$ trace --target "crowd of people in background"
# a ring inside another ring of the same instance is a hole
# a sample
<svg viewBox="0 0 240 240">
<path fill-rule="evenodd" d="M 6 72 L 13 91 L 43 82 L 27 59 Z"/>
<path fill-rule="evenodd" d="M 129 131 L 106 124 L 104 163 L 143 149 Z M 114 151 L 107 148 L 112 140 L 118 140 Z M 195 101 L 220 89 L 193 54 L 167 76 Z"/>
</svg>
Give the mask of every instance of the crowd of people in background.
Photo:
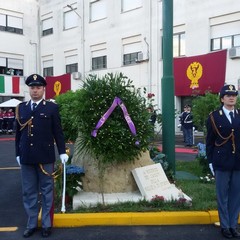
<svg viewBox="0 0 240 240">
<path fill-rule="evenodd" d="M 4 108 L 0 108 L 0 134 L 12 134 L 14 130 L 15 114 L 13 110 L 13 108 L 7 108 L 9 109 Z"/>
</svg>

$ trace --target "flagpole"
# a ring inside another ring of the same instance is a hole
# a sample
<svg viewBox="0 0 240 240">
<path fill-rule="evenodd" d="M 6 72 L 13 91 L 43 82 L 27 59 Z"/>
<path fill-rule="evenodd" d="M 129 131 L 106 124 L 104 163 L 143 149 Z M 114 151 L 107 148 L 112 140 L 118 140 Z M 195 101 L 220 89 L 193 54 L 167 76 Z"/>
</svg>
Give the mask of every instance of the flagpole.
<svg viewBox="0 0 240 240">
<path fill-rule="evenodd" d="M 175 175 L 175 118 L 174 95 L 174 89 L 173 66 L 173 0 L 162 0 L 163 32 L 163 75 L 161 84 L 162 98 L 162 146 L 163 152 L 166 156 L 171 169 Z"/>
</svg>

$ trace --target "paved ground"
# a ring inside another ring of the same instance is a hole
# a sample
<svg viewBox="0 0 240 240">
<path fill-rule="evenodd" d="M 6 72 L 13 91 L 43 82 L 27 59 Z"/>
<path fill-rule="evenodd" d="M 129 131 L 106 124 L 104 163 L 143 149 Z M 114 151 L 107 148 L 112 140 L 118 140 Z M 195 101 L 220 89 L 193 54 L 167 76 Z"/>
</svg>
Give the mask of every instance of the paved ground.
<svg viewBox="0 0 240 240">
<path fill-rule="evenodd" d="M 141 226 L 117 226 L 117 222 L 115 226 L 98 226 L 90 227 L 90 226 L 74 228 L 54 228 L 52 236 L 48 239 L 57 240 L 127 240 L 155 240 L 159 239 L 168 240 L 172 240 L 176 239 L 181 240 L 208 240 L 219 240 L 223 239 L 220 234 L 219 229 L 211 225 L 186 225 L 164 226 L 147 226 L 148 224 Z M 17 240 L 22 239 L 22 234 L 25 228 L 26 220 L 26 216 L 22 204 L 20 176 L 20 170 L 15 160 L 14 147 L 14 140 L 12 136 L 0 136 L 0 199 L 0 240 Z M 188 159 L 188 162 L 195 158 L 195 154 L 187 153 L 176 153 L 176 159 Z M 36 232 L 30 239 L 41 239 L 40 232 Z"/>
</svg>

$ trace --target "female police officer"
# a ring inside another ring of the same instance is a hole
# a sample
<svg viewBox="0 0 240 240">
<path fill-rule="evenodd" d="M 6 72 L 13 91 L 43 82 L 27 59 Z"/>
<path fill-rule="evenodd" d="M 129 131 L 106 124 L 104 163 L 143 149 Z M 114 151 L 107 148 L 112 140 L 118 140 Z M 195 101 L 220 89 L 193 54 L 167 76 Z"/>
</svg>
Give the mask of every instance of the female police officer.
<svg viewBox="0 0 240 240">
<path fill-rule="evenodd" d="M 222 235 L 227 238 L 240 238 L 240 233 L 237 229 L 238 221 L 238 217 L 240 209 L 240 112 L 235 108 L 238 92 L 233 85 L 225 85 L 220 92 L 220 99 L 222 106 L 217 110 L 211 113 L 207 121 L 207 130 L 206 145 L 207 157 L 209 162 L 209 166 L 216 180 L 216 186 L 218 209 Z"/>
</svg>

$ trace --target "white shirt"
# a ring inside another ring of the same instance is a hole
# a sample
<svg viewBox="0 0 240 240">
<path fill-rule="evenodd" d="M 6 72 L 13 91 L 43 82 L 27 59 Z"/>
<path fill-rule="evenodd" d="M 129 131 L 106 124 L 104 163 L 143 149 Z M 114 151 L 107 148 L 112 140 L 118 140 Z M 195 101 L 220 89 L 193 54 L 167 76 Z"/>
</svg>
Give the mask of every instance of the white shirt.
<svg viewBox="0 0 240 240">
<path fill-rule="evenodd" d="M 36 102 L 35 102 L 31 100 L 31 108 L 32 110 L 33 106 L 32 104 L 34 103 L 38 104 L 36 105 L 37 108 L 38 105 L 43 99 L 40 100 Z"/>
<path fill-rule="evenodd" d="M 228 119 L 230 123 L 232 123 L 231 120 L 230 114 L 228 113 L 233 112 L 233 118 L 234 116 L 234 110 L 235 109 L 231 110 L 226 109 L 223 105 L 223 111 L 226 116 Z"/>
</svg>

